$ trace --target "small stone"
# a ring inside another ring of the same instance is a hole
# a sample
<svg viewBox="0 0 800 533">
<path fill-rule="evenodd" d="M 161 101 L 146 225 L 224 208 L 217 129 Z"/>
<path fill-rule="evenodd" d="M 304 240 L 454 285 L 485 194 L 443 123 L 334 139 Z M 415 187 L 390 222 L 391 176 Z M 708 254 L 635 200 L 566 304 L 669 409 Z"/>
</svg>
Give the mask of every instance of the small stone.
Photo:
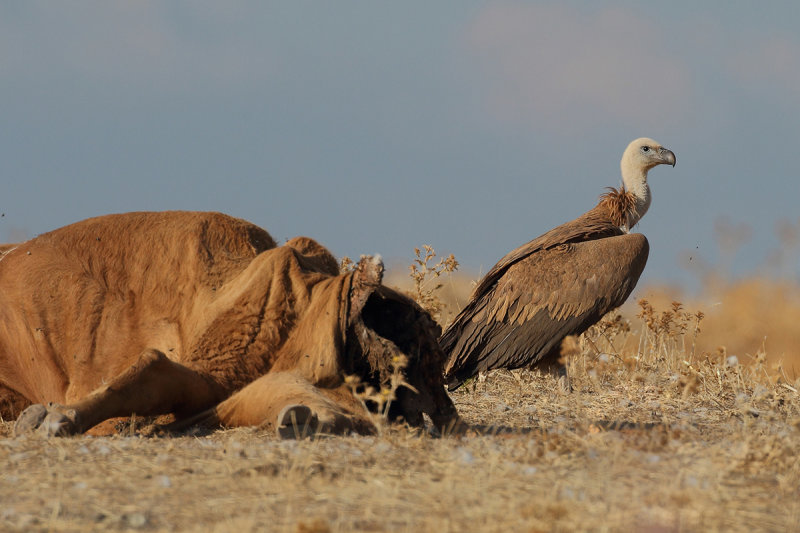
<svg viewBox="0 0 800 533">
<path fill-rule="evenodd" d="M 473 454 L 469 451 L 463 448 L 459 448 L 455 453 L 456 457 L 461 463 L 466 464 L 473 464 L 475 460 Z"/>
<path fill-rule="evenodd" d="M 97 447 L 97 453 L 100 455 L 104 455 L 102 456 L 108 455 L 111 453 L 111 449 L 107 446 L 103 444 L 102 444 Z"/>
<path fill-rule="evenodd" d="M 140 513 L 133 513 L 125 516 L 125 521 L 130 527 L 135 528 L 141 528 L 147 524 L 147 518 L 144 514 Z"/>
</svg>

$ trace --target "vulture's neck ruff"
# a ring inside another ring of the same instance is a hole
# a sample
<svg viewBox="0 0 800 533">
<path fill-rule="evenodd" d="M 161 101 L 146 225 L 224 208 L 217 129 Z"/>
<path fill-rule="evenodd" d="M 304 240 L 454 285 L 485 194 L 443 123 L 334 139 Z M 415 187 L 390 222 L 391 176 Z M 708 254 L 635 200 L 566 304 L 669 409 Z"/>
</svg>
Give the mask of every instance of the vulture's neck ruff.
<svg viewBox="0 0 800 533">
<path fill-rule="evenodd" d="M 608 188 L 608 192 L 600 196 L 600 205 L 604 207 L 608 212 L 611 221 L 613 225 L 627 229 L 629 221 L 634 218 L 637 211 L 637 199 L 636 195 L 626 190 L 623 185 L 620 189 Z"/>
</svg>

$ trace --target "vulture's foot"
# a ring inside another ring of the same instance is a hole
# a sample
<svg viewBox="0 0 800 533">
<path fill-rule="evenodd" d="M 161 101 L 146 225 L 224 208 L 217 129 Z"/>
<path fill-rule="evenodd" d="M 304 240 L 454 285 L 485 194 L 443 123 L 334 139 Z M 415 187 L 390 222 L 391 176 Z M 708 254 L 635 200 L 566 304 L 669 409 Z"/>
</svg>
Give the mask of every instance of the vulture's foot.
<svg viewBox="0 0 800 533">
<path fill-rule="evenodd" d="M 31 405 L 22 412 L 16 421 L 14 431 L 16 436 L 35 432 L 44 437 L 61 436 L 69 436 L 80 432 L 77 420 L 77 411 L 54 403 L 48 403 L 47 406 L 40 404 Z"/>
<path fill-rule="evenodd" d="M 570 376 L 568 375 L 567 368 L 564 364 L 556 370 L 555 375 L 557 379 L 557 386 L 560 393 L 565 394 L 569 394 L 573 392 L 573 388 L 571 382 Z"/>
</svg>

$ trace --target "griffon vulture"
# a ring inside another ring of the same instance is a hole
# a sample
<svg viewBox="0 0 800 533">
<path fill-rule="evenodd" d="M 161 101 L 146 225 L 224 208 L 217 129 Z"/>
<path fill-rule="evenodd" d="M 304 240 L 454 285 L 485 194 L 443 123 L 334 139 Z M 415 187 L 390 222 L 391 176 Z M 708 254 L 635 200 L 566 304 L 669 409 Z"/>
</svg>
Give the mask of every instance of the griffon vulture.
<svg viewBox="0 0 800 533">
<path fill-rule="evenodd" d="M 507 254 L 480 281 L 467 304 L 442 335 L 440 343 L 449 360 L 444 370 L 448 387 L 451 391 L 479 372 L 501 368 L 511 369 L 557 361 L 563 337 L 581 334 L 609 311 L 621 305 L 632 291 L 645 266 L 649 249 L 647 240 L 642 234 L 629 232 L 647 211 L 651 201 L 647 177 L 649 169 L 661 164 L 675 165 L 675 154 L 651 139 L 639 138 L 628 145 L 621 159 L 622 186 L 602 195 L 596 207 L 574 220 L 557 227 Z"/>
</svg>

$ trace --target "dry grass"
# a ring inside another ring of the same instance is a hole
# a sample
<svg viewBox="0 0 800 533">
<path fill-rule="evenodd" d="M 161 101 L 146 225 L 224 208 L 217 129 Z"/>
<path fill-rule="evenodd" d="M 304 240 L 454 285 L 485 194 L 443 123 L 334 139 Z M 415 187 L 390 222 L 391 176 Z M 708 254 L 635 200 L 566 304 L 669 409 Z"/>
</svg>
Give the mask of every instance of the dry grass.
<svg viewBox="0 0 800 533">
<path fill-rule="evenodd" d="M 653 300 L 651 305 L 637 306 L 627 318 L 612 316 L 580 338 L 564 344 L 564 356 L 569 368 L 571 390 L 563 389 L 553 376 L 527 371 L 498 371 L 467 383 L 452 396 L 464 418 L 480 430 L 468 436 L 438 438 L 404 428 L 385 428 L 378 437 L 346 437 L 284 442 L 257 429 L 219 431 L 207 436 L 162 438 L 136 436 L 84 437 L 44 440 L 35 437 L 11 438 L 9 424 L 0 424 L 0 530 L 19 531 L 276 531 L 299 532 L 358 531 L 800 531 L 800 383 L 776 369 L 763 351 L 754 350 L 748 365 L 734 362 L 731 350 L 706 349 L 702 339 L 714 330 L 712 309 L 700 319 L 694 309 Z"/>
<path fill-rule="evenodd" d="M 752 361 L 758 353 L 765 353 L 771 371 L 776 371 L 779 364 L 789 376 L 800 377 L 800 286 L 791 282 L 760 277 L 754 277 L 733 282 L 709 284 L 702 295 L 690 296 L 679 290 L 661 287 L 651 287 L 641 292 L 658 308 L 677 298 L 691 308 L 704 310 L 705 316 L 702 332 L 697 339 L 697 349 L 701 352 L 714 352 L 721 347 L 744 362 Z M 624 310 L 628 315 L 632 310 L 632 306 L 626 305 Z"/>
</svg>

